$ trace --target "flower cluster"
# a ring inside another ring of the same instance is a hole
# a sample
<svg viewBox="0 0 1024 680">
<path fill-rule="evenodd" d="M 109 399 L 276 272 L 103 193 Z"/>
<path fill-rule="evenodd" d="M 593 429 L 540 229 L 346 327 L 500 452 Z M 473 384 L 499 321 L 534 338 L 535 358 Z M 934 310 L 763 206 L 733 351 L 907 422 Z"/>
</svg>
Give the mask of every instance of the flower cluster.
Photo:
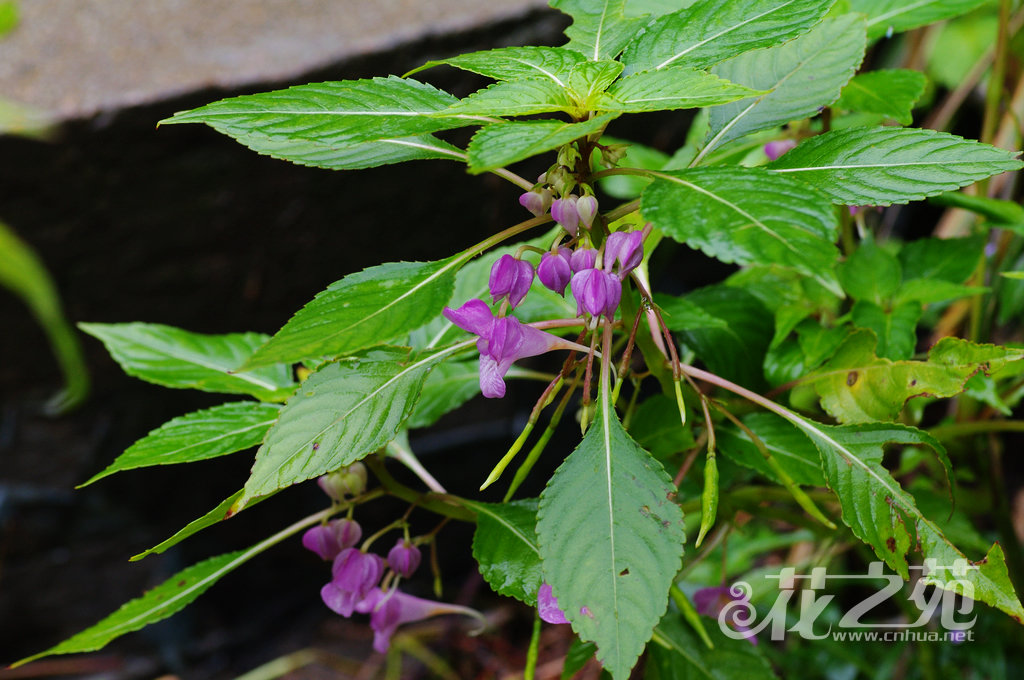
<svg viewBox="0 0 1024 680">
<path fill-rule="evenodd" d="M 361 527 L 353 519 L 338 519 L 310 528 L 302 537 L 302 545 L 323 559 L 332 561 L 332 578 L 321 590 L 321 598 L 328 608 L 344 617 L 349 617 L 354 613 L 369 614 L 371 628 L 374 632 L 374 649 L 382 653 L 387 651 L 391 637 L 399 625 L 441 614 L 456 613 L 478 616 L 477 612 L 464 607 L 414 597 L 398 590 L 397 586 L 399 579 L 411 577 L 421 562 L 421 552 L 408 538 L 399 538 L 389 552 L 386 560 L 378 555 L 356 547 L 362 535 Z M 319 481 L 322 488 L 334 488 L 323 476 Z"/>
</svg>

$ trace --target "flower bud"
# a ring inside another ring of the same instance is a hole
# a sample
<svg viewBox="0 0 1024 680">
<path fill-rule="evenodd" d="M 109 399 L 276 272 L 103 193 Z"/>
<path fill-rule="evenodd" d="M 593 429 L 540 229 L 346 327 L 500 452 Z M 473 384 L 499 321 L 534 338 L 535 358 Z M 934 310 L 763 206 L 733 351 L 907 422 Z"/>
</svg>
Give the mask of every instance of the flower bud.
<svg viewBox="0 0 1024 680">
<path fill-rule="evenodd" d="M 517 259 L 510 255 L 506 254 L 497 259 L 490 270 L 489 286 L 494 302 L 507 294 L 510 304 L 513 308 L 522 302 L 532 284 L 534 271 L 532 265 L 528 262 Z"/>
<path fill-rule="evenodd" d="M 357 462 L 320 477 L 317 482 L 321 489 L 331 498 L 336 501 L 341 501 L 347 496 L 357 496 L 365 490 L 367 481 L 367 472 L 365 467 L 361 462 Z"/>
<path fill-rule="evenodd" d="M 549 189 L 542 189 L 524 192 L 519 198 L 519 203 L 535 216 L 539 217 L 546 214 L 552 202 L 552 195 Z"/>
<path fill-rule="evenodd" d="M 792 139 L 783 139 L 769 142 L 764 145 L 763 150 L 770 161 L 774 161 L 797 145 L 796 141 Z"/>
<path fill-rule="evenodd" d="M 639 231 L 625 232 L 620 231 L 611 233 L 605 242 L 603 263 L 605 271 L 611 271 L 613 265 L 616 261 L 619 266 L 619 277 L 623 278 L 640 264 L 643 258 L 643 233 Z"/>
<path fill-rule="evenodd" d="M 577 199 L 576 207 L 580 222 L 588 230 L 592 227 L 594 219 L 598 213 L 598 202 L 595 196 L 591 195 L 586 195 Z"/>
<path fill-rule="evenodd" d="M 567 248 L 561 246 L 556 253 L 548 252 L 544 253 L 537 268 L 537 277 L 545 287 L 563 296 L 572 275 L 570 263 L 572 252 Z"/>
<path fill-rule="evenodd" d="M 345 519 L 331 521 L 325 524 L 312 527 L 303 534 L 302 543 L 304 547 L 320 556 L 323 560 L 332 560 L 344 550 L 352 547 L 360 540 L 362 533 L 361 528 L 356 521 Z"/>
<path fill-rule="evenodd" d="M 551 205 L 551 217 L 566 230 L 571 235 L 575 237 L 578 233 L 579 221 L 580 217 L 576 207 L 578 198 L 573 194 L 570 194 L 562 198 L 554 200 Z"/>
<path fill-rule="evenodd" d="M 595 317 L 602 314 L 612 319 L 621 299 L 621 283 L 618 277 L 599 269 L 587 269 L 574 275 L 571 282 L 572 293 L 578 304 L 577 314 L 582 316 L 583 310 Z"/>
<path fill-rule="evenodd" d="M 610 168 L 616 166 L 627 153 L 629 144 L 613 144 L 601 149 L 602 162 L 605 166 Z"/>
<path fill-rule="evenodd" d="M 421 560 L 421 553 L 419 549 L 410 542 L 401 538 L 396 541 L 395 546 L 389 551 L 388 558 L 388 565 L 398 574 L 404 578 L 408 578 L 415 572 L 419 565 Z"/>
<path fill-rule="evenodd" d="M 597 250 L 590 248 L 582 248 L 574 251 L 571 256 L 570 261 L 571 269 L 575 274 L 588 269 L 592 269 L 595 265 L 597 256 Z"/>
</svg>

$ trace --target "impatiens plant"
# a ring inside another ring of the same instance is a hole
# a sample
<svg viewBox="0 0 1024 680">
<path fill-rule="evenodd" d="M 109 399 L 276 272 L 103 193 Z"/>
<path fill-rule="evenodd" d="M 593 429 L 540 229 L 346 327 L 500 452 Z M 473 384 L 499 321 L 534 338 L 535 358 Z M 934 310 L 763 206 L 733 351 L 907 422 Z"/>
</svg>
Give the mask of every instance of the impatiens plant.
<svg viewBox="0 0 1024 680">
<path fill-rule="evenodd" d="M 253 546 L 193 565 L 77 636 L 33 657 L 97 649 L 115 637 L 176 613 L 224 575 L 272 545 L 289 540 L 326 560 L 322 602 L 343 617 L 369 615 L 377 651 L 385 651 L 397 626 L 432 615 L 471 610 L 412 596 L 405 583 L 423 568 L 421 551 L 450 520 L 476 523 L 473 557 L 494 591 L 520 600 L 545 622 L 570 624 L 584 661 L 593 655 L 613 678 L 626 678 L 643 658 L 646 677 L 772 677 L 765 646 L 730 639 L 700 619 L 738 600 L 726 583 L 788 545 L 812 545 L 797 566 L 836 564 L 859 551 L 907 580 L 919 565 L 971 565 L 963 574 L 939 567 L 919 578 L 971 598 L 1022 622 L 1024 610 L 1012 584 L 1024 574 L 1018 542 L 1002 519 L 995 529 L 1012 554 L 973 527 L 963 511 L 1000 512 L 1005 500 L 992 433 L 1024 427 L 1009 418 L 1024 394 L 1019 326 L 1024 217 L 1003 174 L 1023 167 L 1015 152 L 934 129 L 906 127 L 927 84 L 921 72 L 890 67 L 878 40 L 975 10 L 981 0 L 608 0 L 551 0 L 571 21 L 562 47 L 505 47 L 432 61 L 402 76 L 319 83 L 227 99 L 169 117 L 162 125 L 204 123 L 261 154 L 304 165 L 344 171 L 409 161 L 460 162 L 470 174 L 492 173 L 519 187 L 524 219 L 441 261 L 387 263 L 345 276 L 314 297 L 271 337 L 253 333 L 210 336 L 150 323 L 82 324 L 131 375 L 157 384 L 248 397 L 174 419 L 146 436 L 88 482 L 135 467 L 197 461 L 259 447 L 242 490 L 147 553 L 159 552 L 296 484 L 318 479 L 330 505 Z M 537 398 L 526 426 L 507 451 L 479 451 L 494 463 L 482 486 L 504 489 L 501 503 L 454 496 L 419 462 L 406 437 L 475 397 L 503 399 L 509 391 Z M 932 235 L 902 241 L 889 216 L 851 207 L 905 204 L 925 199 L 973 211 L 977 219 Z M 668 110 L 690 129 L 681 149 L 654 149 L 616 137 L 621 117 Z M 679 267 L 676 242 L 732 266 L 728 278 L 680 295 L 659 292 Z M 461 100 L 412 76 L 431 68 L 460 68 L 494 81 Z M 983 137 L 995 142 L 1010 20 L 1004 11 Z M 358 521 L 386 494 L 408 502 L 410 511 L 366 538 Z M 994 491 L 960 490 L 972 499 L 955 507 L 935 490 L 991 476 Z M 438 515 L 438 529 L 420 536 L 410 533 L 409 513 Z M 555 429 L 582 431 L 574 451 L 551 444 Z M 417 489 L 395 480 L 392 467 L 405 466 L 421 481 Z M 533 180 L 516 172 L 536 156 L 547 170 Z M 558 468 L 547 480 L 536 480 L 540 457 Z M 453 143 L 457 128 L 475 128 L 465 149 Z M 722 622 L 756 641 L 755 632 L 731 619 Z M 539 499 L 518 492 L 532 475 Z M 525 670 L 533 678 L 536 646 Z"/>
</svg>

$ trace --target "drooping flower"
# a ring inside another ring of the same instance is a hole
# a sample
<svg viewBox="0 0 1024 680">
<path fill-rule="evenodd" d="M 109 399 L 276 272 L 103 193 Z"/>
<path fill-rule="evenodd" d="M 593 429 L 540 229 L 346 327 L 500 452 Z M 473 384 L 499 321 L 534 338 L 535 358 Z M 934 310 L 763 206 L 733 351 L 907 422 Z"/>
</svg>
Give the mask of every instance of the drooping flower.
<svg viewBox="0 0 1024 680">
<path fill-rule="evenodd" d="M 477 347 L 480 352 L 480 386 L 484 397 L 499 398 L 505 395 L 504 376 L 516 360 L 541 354 L 556 349 L 575 349 L 589 351 L 584 347 L 519 322 L 515 317 L 494 317 L 488 305 L 479 299 L 471 299 L 457 309 L 445 308 L 442 313 L 446 318 L 460 328 L 479 336 Z"/>
<path fill-rule="evenodd" d="M 763 147 L 763 151 L 770 161 L 774 161 L 797 145 L 796 140 L 790 139 L 784 139 L 767 142 Z"/>
<path fill-rule="evenodd" d="M 485 623 L 484 617 L 477 611 L 466 607 L 418 598 L 396 590 L 385 592 L 379 589 L 375 589 L 356 606 L 356 611 L 370 615 L 370 625 L 374 632 L 374 649 L 381 654 L 388 650 L 391 638 L 398 626 L 407 623 L 445 614 L 459 614 L 471 616 Z"/>
<path fill-rule="evenodd" d="M 609 235 L 605 243 L 603 263 L 605 272 L 610 272 L 616 262 L 619 267 L 619 278 L 623 278 L 643 261 L 643 233 L 639 231 L 624 232 L 618 231 Z"/>
<path fill-rule="evenodd" d="M 742 592 L 726 586 L 702 588 L 696 591 L 692 598 L 696 609 L 699 614 L 719 619 L 722 612 L 730 603 L 740 601 L 745 602 L 746 598 L 742 596 Z M 743 636 L 754 645 L 758 644 L 757 637 L 748 626 L 740 623 L 733 617 L 729 617 L 728 623 L 739 632 L 747 634 Z"/>
<path fill-rule="evenodd" d="M 564 292 L 572 276 L 571 263 L 572 250 L 561 246 L 556 252 L 546 252 L 542 255 L 541 260 L 537 268 L 537 277 L 545 287 L 559 294 L 564 296 Z"/>
<path fill-rule="evenodd" d="M 321 489 L 331 498 L 336 501 L 341 501 L 347 496 L 356 496 L 365 490 L 367 479 L 367 471 L 362 462 L 356 462 L 350 465 L 318 478 L 317 482 Z"/>
<path fill-rule="evenodd" d="M 598 202 L 595 196 L 591 195 L 586 195 L 579 198 L 576 203 L 576 208 L 580 222 L 588 231 L 592 226 L 599 209 Z"/>
<path fill-rule="evenodd" d="M 303 534 L 302 543 L 304 547 L 320 556 L 323 560 L 332 560 L 344 550 L 352 547 L 360 540 L 362 533 L 361 527 L 354 520 L 340 519 L 310 528 Z"/>
<path fill-rule="evenodd" d="M 357 606 L 376 586 L 384 572 L 384 560 L 376 554 L 365 553 L 355 548 L 344 549 L 335 559 L 332 568 L 333 580 L 321 589 L 321 596 L 325 604 L 334 611 L 346 617 L 350 616 Z"/>
<path fill-rule="evenodd" d="M 421 553 L 419 549 L 410 542 L 400 537 L 394 546 L 389 552 L 387 561 L 392 570 L 404 578 L 409 578 L 417 569 L 421 561 Z"/>
<path fill-rule="evenodd" d="M 570 194 L 559 199 L 555 199 L 551 205 L 551 217 L 567 231 L 571 235 L 575 237 L 578 232 L 580 217 L 577 208 L 577 198 L 575 194 Z"/>
<path fill-rule="evenodd" d="M 528 292 L 533 280 L 534 270 L 530 263 L 507 254 L 498 258 L 491 267 L 489 282 L 489 289 L 494 301 L 508 295 L 510 306 L 514 308 L 521 302 Z"/>
<path fill-rule="evenodd" d="M 572 293 L 577 302 L 577 314 L 581 316 L 584 311 L 593 316 L 605 315 L 608 319 L 612 319 L 621 299 L 621 281 L 617 276 L 600 269 L 586 269 L 575 274 L 572 279 L 571 284 Z"/>
<path fill-rule="evenodd" d="M 594 268 L 598 252 L 592 248 L 580 248 L 573 252 L 570 259 L 570 265 L 573 272 L 577 273 L 585 270 Z"/>
<path fill-rule="evenodd" d="M 554 624 L 564 624 L 569 622 L 564 613 L 558 606 L 557 598 L 554 597 L 551 586 L 544 582 L 540 587 L 538 593 L 538 614 L 543 621 Z"/>
<path fill-rule="evenodd" d="M 552 202 L 552 195 L 550 189 L 542 189 L 524 192 L 519 198 L 519 203 L 535 216 L 539 217 L 546 214 Z"/>
</svg>

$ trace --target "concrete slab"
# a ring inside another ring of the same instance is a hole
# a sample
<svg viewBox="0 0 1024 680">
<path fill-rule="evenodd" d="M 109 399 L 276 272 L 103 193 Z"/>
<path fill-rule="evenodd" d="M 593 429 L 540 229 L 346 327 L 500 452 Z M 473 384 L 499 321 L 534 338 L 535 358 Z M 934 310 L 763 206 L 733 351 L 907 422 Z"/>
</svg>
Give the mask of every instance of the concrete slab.
<svg viewBox="0 0 1024 680">
<path fill-rule="evenodd" d="M 41 109 L 60 119 L 82 117 L 105 111 L 155 101 L 206 87 L 236 87 L 256 82 L 281 80 L 349 58 L 429 36 L 464 30 L 515 17 L 546 5 L 545 0 L 338 0 L 22 0 L 20 25 L 0 43 L 0 95 Z"/>
</svg>

